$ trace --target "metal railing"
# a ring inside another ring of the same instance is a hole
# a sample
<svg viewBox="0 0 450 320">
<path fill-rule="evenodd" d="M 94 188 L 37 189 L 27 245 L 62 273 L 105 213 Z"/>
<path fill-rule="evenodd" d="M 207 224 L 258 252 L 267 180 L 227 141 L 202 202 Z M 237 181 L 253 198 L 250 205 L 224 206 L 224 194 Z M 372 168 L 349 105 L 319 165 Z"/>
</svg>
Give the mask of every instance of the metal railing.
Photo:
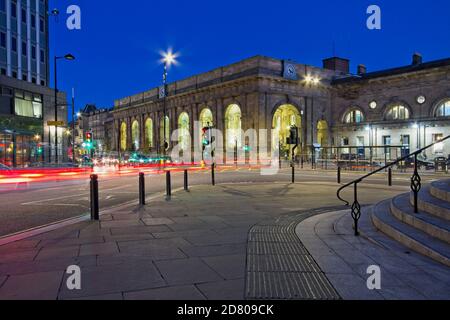
<svg viewBox="0 0 450 320">
<path fill-rule="evenodd" d="M 414 172 L 411 178 L 411 189 L 414 195 L 414 212 L 417 213 L 419 212 L 418 203 L 418 195 L 422 187 L 421 182 L 421 178 L 419 172 L 418 156 L 428 149 L 438 144 L 450 139 L 450 135 L 446 137 L 412 153 L 408 155 L 398 159 L 391 163 L 357 179 L 342 186 L 337 192 L 337 197 L 348 206 L 350 205 L 349 201 L 345 200 L 341 197 L 341 192 L 345 189 L 353 185 L 354 187 L 354 199 L 353 203 L 351 207 L 351 213 L 354 223 L 355 232 L 355 236 L 359 236 L 358 223 L 361 216 L 361 205 L 358 200 L 358 184 L 364 180 L 376 174 L 389 169 L 395 165 L 408 160 L 414 156 Z"/>
</svg>

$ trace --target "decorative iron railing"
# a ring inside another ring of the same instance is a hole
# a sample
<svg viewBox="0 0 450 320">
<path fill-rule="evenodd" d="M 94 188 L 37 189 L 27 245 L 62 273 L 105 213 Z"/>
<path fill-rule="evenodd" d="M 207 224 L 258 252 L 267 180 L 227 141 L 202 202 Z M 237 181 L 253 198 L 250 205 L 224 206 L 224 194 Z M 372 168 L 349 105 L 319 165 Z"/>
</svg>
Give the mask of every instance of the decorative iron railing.
<svg viewBox="0 0 450 320">
<path fill-rule="evenodd" d="M 434 146 L 439 143 L 442 143 L 450 138 L 450 136 L 446 137 L 412 153 L 397 160 L 374 171 L 355 180 L 344 185 L 337 191 L 337 195 L 338 199 L 344 202 L 348 206 L 350 205 L 349 201 L 343 199 L 341 196 L 342 191 L 347 188 L 353 185 L 354 187 L 354 198 L 353 203 L 351 207 L 351 213 L 354 223 L 355 232 L 355 236 L 359 236 L 358 222 L 361 217 L 361 205 L 358 200 L 358 184 L 370 177 L 380 172 L 385 171 L 402 162 L 404 162 L 414 157 L 414 172 L 411 178 L 411 189 L 414 195 L 414 212 L 417 213 L 419 212 L 418 203 L 418 195 L 422 187 L 421 182 L 421 177 L 419 173 L 419 169 L 418 156 L 428 149 Z"/>
</svg>

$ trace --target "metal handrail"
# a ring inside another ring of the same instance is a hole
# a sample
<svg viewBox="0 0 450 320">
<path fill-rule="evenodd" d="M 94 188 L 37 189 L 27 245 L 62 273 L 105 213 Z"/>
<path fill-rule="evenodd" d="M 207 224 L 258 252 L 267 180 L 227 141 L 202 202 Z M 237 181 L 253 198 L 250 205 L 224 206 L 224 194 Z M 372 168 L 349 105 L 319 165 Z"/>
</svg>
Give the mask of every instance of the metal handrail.
<svg viewBox="0 0 450 320">
<path fill-rule="evenodd" d="M 414 152 L 408 155 L 398 159 L 391 163 L 355 180 L 344 185 L 337 191 L 337 197 L 348 206 L 351 204 L 346 200 L 341 197 L 341 192 L 345 189 L 353 185 L 354 185 L 354 201 L 352 207 L 352 217 L 354 221 L 355 225 L 355 235 L 358 236 L 359 235 L 358 228 L 358 223 L 361 216 L 361 206 L 358 200 L 358 184 L 364 180 L 382 171 L 384 171 L 403 161 L 405 161 L 414 156 L 414 173 L 411 179 L 411 188 L 414 195 L 414 209 L 415 213 L 418 213 L 418 195 L 421 189 L 421 178 L 418 172 L 418 155 L 422 153 L 426 150 L 438 144 L 450 139 L 450 135 Z"/>
</svg>

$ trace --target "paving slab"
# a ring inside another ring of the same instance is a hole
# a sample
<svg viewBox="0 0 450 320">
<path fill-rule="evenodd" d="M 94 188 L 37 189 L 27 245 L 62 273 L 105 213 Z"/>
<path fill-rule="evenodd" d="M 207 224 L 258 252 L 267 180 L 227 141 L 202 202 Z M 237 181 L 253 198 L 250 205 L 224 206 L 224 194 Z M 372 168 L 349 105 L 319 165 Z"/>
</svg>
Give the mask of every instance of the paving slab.
<svg viewBox="0 0 450 320">
<path fill-rule="evenodd" d="M 206 300 L 205 296 L 201 293 L 197 287 L 193 285 L 189 285 L 185 286 L 174 286 L 141 291 L 129 292 L 124 293 L 125 300 L 174 300 L 176 301 L 181 300 L 194 301 L 202 300 Z"/>
<path fill-rule="evenodd" d="M 45 273 L 37 273 L 24 275 L 10 276 L 0 288 L 0 300 L 56 300 L 63 276 L 63 272 L 47 272 Z"/>
<path fill-rule="evenodd" d="M 241 278 L 245 275 L 246 265 L 246 254 L 240 254 L 238 255 L 233 255 L 221 256 L 202 258 L 203 261 L 214 270 L 223 278 L 229 280 Z"/>
<path fill-rule="evenodd" d="M 218 275 L 219 274 L 212 269 L 204 262 L 200 259 L 196 258 L 188 258 L 190 259 L 159 261 L 155 262 L 155 264 L 165 280 L 170 285 L 197 284 L 211 282 L 217 282 L 224 279 Z"/>
<path fill-rule="evenodd" d="M 206 296 L 208 300 L 222 300 L 235 301 L 244 300 L 245 284 L 245 279 L 236 279 L 234 280 L 226 281 L 214 282 L 199 284 L 197 286 L 204 296 Z"/>
<path fill-rule="evenodd" d="M 112 255 L 120 252 L 117 243 L 115 242 L 106 242 L 108 243 L 90 244 L 82 245 L 81 244 L 79 256 L 102 255 Z"/>
</svg>

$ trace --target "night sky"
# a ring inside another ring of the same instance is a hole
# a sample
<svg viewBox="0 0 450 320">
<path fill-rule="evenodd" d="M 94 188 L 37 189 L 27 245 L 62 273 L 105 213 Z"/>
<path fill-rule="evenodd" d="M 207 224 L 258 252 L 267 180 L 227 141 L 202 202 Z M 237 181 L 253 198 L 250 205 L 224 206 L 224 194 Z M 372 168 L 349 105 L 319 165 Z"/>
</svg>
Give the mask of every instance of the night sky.
<svg viewBox="0 0 450 320">
<path fill-rule="evenodd" d="M 93 103 L 100 107 L 112 107 L 114 100 L 159 86 L 162 78 L 162 67 L 159 63 L 159 51 L 171 47 L 180 53 L 180 65 L 170 69 L 169 81 L 181 79 L 244 59 L 259 54 L 281 59 L 291 59 L 301 63 L 321 66 L 322 59 L 335 54 L 352 60 L 351 72 L 355 72 L 357 64 L 365 64 L 370 71 L 410 64 L 412 54 L 417 51 L 423 54 L 425 61 L 450 57 L 450 1 L 446 0 L 315 0 L 311 1 L 295 0 L 253 0 L 176 0 L 168 1 L 140 0 L 117 1 L 95 0 L 50 0 L 50 9 L 57 6 L 61 12 L 58 23 L 50 17 L 51 56 L 71 52 L 78 60 L 71 62 L 59 62 L 60 88 L 70 94 L 71 88 L 75 86 L 77 109 L 88 103 Z M 82 31 L 69 31 L 66 27 L 66 8 L 72 4 L 80 5 L 82 12 Z M 382 12 L 382 31 L 371 31 L 366 28 L 367 7 L 372 4 L 380 5 Z"/>
</svg>

